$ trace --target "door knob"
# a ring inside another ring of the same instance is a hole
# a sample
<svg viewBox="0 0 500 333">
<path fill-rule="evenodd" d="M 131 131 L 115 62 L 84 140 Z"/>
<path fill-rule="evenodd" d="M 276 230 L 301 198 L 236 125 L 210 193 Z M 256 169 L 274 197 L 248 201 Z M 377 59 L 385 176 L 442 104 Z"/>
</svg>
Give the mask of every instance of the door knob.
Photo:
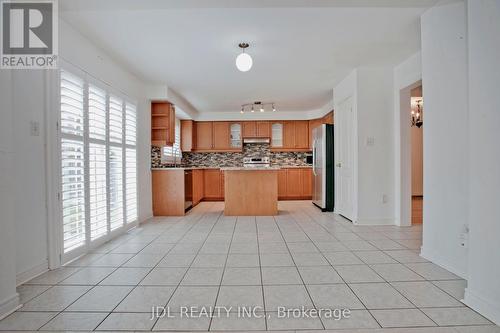
<svg viewBox="0 0 500 333">
<path fill-rule="evenodd" d="M 340 162 L 336 164 L 336 167 L 340 168 L 341 167 L 341 163 Z"/>
</svg>

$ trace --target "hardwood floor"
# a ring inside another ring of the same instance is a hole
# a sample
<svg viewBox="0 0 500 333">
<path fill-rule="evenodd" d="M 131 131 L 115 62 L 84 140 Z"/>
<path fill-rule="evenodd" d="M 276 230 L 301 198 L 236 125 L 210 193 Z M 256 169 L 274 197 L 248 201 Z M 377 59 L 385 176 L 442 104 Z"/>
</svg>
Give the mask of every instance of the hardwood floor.
<svg viewBox="0 0 500 333">
<path fill-rule="evenodd" d="M 412 224 L 422 224 L 423 218 L 423 197 L 418 196 L 414 196 L 413 198 L 412 196 Z"/>
</svg>

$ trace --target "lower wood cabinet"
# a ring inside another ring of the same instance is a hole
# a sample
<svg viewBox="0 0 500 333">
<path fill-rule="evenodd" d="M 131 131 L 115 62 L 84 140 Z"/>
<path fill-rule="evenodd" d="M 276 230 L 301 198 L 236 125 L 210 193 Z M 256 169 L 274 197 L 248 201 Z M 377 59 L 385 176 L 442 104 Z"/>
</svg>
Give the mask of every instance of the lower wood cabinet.
<svg viewBox="0 0 500 333">
<path fill-rule="evenodd" d="M 153 212 L 154 216 L 180 216 L 184 215 L 184 200 L 185 198 L 184 169 L 168 169 L 164 170 L 152 170 L 152 186 Z M 278 171 L 278 199 L 283 200 L 304 200 L 311 199 L 312 195 L 312 168 L 283 168 Z M 195 169 L 192 173 L 192 195 L 193 207 L 203 200 L 210 201 L 220 201 L 225 199 L 224 187 L 225 183 L 224 178 L 224 171 L 217 169 Z"/>
<path fill-rule="evenodd" d="M 184 202 L 185 198 L 184 177 L 184 170 L 181 169 L 177 170 L 152 170 L 152 193 L 153 215 L 156 216 L 180 216 L 184 215 Z"/>
<path fill-rule="evenodd" d="M 223 180 L 223 171 L 216 169 L 204 169 L 204 200 L 220 200 L 224 198 L 224 194 L 223 189 L 224 185 Z"/>
<path fill-rule="evenodd" d="M 279 170 L 278 175 L 278 198 L 281 200 L 294 200 L 301 199 L 306 200 L 312 198 L 312 168 L 289 168 Z"/>
<path fill-rule="evenodd" d="M 193 178 L 192 176 L 193 182 L 193 207 L 196 205 L 203 199 L 204 195 L 204 170 L 193 170 Z"/>
</svg>

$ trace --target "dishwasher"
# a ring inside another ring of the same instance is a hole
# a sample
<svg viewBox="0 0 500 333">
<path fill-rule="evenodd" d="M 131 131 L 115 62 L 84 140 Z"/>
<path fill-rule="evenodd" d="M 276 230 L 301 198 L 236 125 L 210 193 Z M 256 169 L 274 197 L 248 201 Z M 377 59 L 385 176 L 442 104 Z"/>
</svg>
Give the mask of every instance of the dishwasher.
<svg viewBox="0 0 500 333">
<path fill-rule="evenodd" d="M 193 204 L 193 185 L 192 174 L 192 170 L 185 170 L 184 173 L 184 181 L 185 199 L 184 208 L 185 206 L 185 211 L 187 211 L 191 209 Z"/>
</svg>

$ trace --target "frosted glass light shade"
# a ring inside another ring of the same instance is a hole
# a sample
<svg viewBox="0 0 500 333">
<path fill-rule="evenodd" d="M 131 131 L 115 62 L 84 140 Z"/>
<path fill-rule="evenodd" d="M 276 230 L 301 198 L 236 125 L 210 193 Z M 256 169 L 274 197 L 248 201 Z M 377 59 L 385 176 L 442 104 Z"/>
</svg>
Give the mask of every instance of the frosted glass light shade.
<svg viewBox="0 0 500 333">
<path fill-rule="evenodd" d="M 236 57 L 236 66 L 240 71 L 245 72 L 251 69 L 252 65 L 253 65 L 253 61 L 250 55 L 246 53 L 242 53 Z"/>
</svg>

